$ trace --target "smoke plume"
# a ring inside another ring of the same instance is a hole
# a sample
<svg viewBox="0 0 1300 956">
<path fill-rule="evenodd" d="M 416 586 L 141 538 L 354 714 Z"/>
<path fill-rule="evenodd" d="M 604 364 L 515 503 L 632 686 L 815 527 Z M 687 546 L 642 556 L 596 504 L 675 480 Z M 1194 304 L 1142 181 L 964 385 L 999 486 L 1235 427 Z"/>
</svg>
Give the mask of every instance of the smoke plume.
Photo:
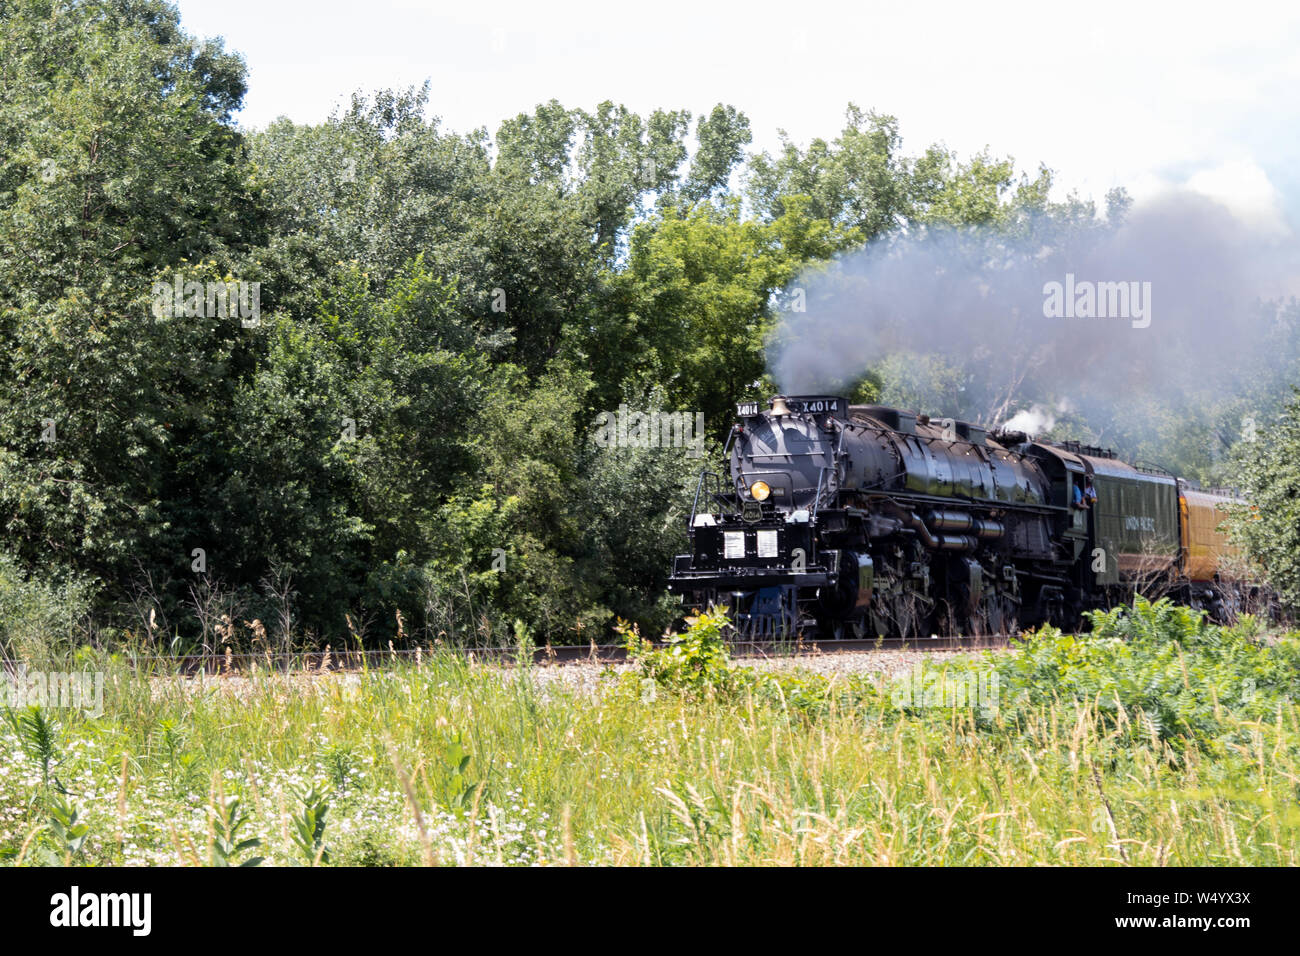
<svg viewBox="0 0 1300 956">
<path fill-rule="evenodd" d="M 1300 382 L 1298 312 L 1293 296 L 1300 271 L 1296 243 L 1257 236 L 1220 205 L 1202 196 L 1176 192 L 1132 209 L 1122 225 L 1044 217 L 1008 229 L 935 230 L 883 240 L 801 275 L 786 292 L 802 290 L 806 311 L 785 313 L 768 346 L 768 370 L 783 393 L 848 393 L 872 369 L 884 385 L 881 400 L 922 411 L 991 423 L 1026 421 L 1043 431 L 1060 426 L 1134 444 L 1153 433 L 1152 416 L 1190 414 L 1187 409 L 1222 406 L 1230 398 L 1249 409 L 1276 402 L 1290 381 Z"/>
</svg>

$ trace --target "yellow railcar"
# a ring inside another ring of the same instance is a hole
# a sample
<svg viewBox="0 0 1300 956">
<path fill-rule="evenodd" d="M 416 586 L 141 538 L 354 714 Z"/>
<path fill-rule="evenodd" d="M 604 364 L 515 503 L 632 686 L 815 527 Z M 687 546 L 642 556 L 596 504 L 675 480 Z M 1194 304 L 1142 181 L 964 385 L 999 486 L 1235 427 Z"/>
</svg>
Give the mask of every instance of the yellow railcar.
<svg viewBox="0 0 1300 956">
<path fill-rule="evenodd" d="M 1229 505 L 1241 503 L 1240 499 L 1228 495 L 1194 489 L 1180 481 L 1179 502 L 1182 547 L 1182 570 L 1185 577 L 1193 583 L 1214 582 L 1222 572 L 1224 560 L 1237 557 L 1240 550 L 1231 544 L 1223 524 L 1228 515 L 1226 510 Z"/>
</svg>

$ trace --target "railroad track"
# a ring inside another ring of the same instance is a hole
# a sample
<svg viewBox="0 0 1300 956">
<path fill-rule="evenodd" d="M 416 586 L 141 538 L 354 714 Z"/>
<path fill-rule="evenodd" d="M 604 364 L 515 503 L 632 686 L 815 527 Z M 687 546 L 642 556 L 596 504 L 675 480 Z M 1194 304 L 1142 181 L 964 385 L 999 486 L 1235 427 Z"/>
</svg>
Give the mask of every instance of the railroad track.
<svg viewBox="0 0 1300 956">
<path fill-rule="evenodd" d="M 414 662 L 451 646 L 444 645 L 431 651 L 428 647 L 334 651 L 239 653 L 214 653 L 173 656 L 134 657 L 129 660 L 136 669 L 164 674 L 239 674 L 253 669 L 289 671 L 355 671 L 399 661 Z M 978 635 L 896 639 L 857 640 L 807 639 L 784 641 L 735 641 L 730 644 L 731 657 L 741 659 L 805 657 L 881 650 L 966 651 L 1008 647 L 1010 635 Z M 532 651 L 533 663 L 540 666 L 585 663 L 613 664 L 627 661 L 627 650 L 621 645 L 587 645 L 539 646 Z M 520 657 L 517 647 L 450 647 L 475 661 L 512 664 Z"/>
</svg>

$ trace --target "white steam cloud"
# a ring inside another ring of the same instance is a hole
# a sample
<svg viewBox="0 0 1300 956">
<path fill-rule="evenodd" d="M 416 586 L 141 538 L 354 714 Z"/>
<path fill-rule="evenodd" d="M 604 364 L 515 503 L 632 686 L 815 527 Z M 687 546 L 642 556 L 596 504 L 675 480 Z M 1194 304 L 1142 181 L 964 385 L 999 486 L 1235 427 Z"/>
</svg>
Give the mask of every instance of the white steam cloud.
<svg viewBox="0 0 1300 956">
<path fill-rule="evenodd" d="M 1010 431 L 1021 431 L 1032 437 L 1044 435 L 1056 425 L 1056 416 L 1047 408 L 1039 404 L 1035 404 L 1030 408 L 1019 411 L 1002 424 L 1002 429 Z"/>
</svg>

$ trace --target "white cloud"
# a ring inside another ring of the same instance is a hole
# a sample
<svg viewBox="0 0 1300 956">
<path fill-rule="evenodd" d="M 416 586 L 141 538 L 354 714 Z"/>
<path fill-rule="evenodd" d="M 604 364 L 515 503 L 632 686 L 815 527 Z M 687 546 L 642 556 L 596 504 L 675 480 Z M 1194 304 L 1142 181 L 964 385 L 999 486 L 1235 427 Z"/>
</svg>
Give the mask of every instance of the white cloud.
<svg viewBox="0 0 1300 956">
<path fill-rule="evenodd" d="M 1285 237 L 1292 234 L 1282 211 L 1282 197 L 1263 169 L 1252 160 L 1244 159 L 1228 162 L 1197 172 L 1187 179 L 1185 187 L 1191 191 L 1207 196 L 1223 204 L 1241 221 L 1261 234 L 1271 237 Z"/>
<path fill-rule="evenodd" d="M 1147 170 L 1127 181 L 1126 187 L 1136 203 L 1141 204 L 1159 199 L 1173 192 L 1186 191 L 1212 199 L 1224 207 L 1257 238 L 1268 241 L 1288 238 L 1293 235 L 1284 210 L 1284 198 L 1261 166 L 1251 157 L 1241 157 L 1201 166 L 1177 178 Z"/>
</svg>

